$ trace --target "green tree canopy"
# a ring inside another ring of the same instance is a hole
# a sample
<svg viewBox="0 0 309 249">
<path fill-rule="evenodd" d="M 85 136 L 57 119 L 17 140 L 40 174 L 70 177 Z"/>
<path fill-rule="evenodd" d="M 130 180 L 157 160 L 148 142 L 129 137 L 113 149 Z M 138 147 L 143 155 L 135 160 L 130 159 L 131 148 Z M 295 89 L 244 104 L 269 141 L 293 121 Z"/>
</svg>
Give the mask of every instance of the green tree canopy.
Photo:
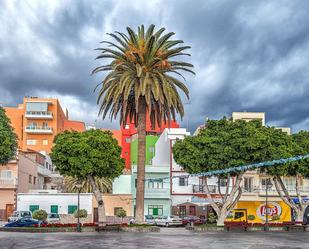
<svg viewBox="0 0 309 249">
<path fill-rule="evenodd" d="M 90 130 L 85 132 L 67 131 L 57 135 L 54 140 L 55 145 L 52 149 L 51 157 L 56 166 L 56 168 L 61 174 L 74 177 L 74 178 L 85 179 L 89 176 L 104 178 L 103 177 L 112 179 L 119 176 L 124 168 L 124 161 L 121 157 L 121 149 L 118 144 L 116 139 L 113 138 L 111 132 L 98 130 Z"/>
<path fill-rule="evenodd" d="M 13 159 L 17 149 L 17 137 L 16 135 L 13 131 L 9 118 L 6 116 L 5 111 L 1 106 L 0 108 L 0 165 L 2 164 L 6 164 L 9 160 Z"/>
<path fill-rule="evenodd" d="M 118 144 L 117 140 L 112 137 L 112 133 L 108 131 L 94 130 L 91 130 L 80 133 L 75 131 L 66 131 L 56 136 L 54 141 L 55 145 L 52 149 L 51 157 L 56 166 L 56 169 L 62 174 L 66 176 L 70 176 L 78 179 L 82 182 L 88 181 L 91 185 L 94 194 L 98 204 L 99 224 L 104 224 L 106 220 L 104 203 L 101 190 L 96 179 L 97 178 L 113 179 L 121 174 L 124 168 L 124 159 L 121 158 L 121 149 Z"/>
<path fill-rule="evenodd" d="M 289 136 L 281 131 L 271 127 L 264 127 L 260 121 L 252 121 L 248 122 L 241 120 L 234 121 L 224 118 L 220 120 L 209 120 L 201 130 L 197 136 L 187 137 L 184 140 L 176 142 L 173 148 L 173 153 L 175 161 L 184 168 L 187 172 L 191 173 L 210 172 L 208 171 L 218 170 L 265 161 L 290 157 L 295 155 L 298 147 Z M 219 205 L 213 201 L 211 203 L 218 216 L 218 225 L 223 225 L 224 220 L 229 211 L 233 209 L 242 194 L 241 183 L 243 172 L 233 172 L 231 175 L 236 177 L 235 182 L 229 193 L 230 176 L 223 174 L 218 176 L 219 178 L 228 178 L 225 195 L 222 198 L 222 205 Z M 207 186 L 207 178 L 205 178 L 205 189 L 209 199 L 212 199 Z M 218 182 L 218 192 L 220 193 L 219 180 Z"/>
<path fill-rule="evenodd" d="M 176 143 L 173 148 L 174 157 L 177 163 L 181 165 L 186 171 L 191 173 L 204 172 L 221 169 L 229 168 L 237 166 L 269 160 L 284 158 L 294 155 L 293 143 L 287 134 L 274 128 L 262 126 L 261 121 L 253 121 L 247 122 L 240 120 L 232 121 L 225 118 L 218 120 L 210 120 L 206 123 L 205 128 L 201 130 L 197 136 L 188 137 L 183 140 Z"/>
</svg>

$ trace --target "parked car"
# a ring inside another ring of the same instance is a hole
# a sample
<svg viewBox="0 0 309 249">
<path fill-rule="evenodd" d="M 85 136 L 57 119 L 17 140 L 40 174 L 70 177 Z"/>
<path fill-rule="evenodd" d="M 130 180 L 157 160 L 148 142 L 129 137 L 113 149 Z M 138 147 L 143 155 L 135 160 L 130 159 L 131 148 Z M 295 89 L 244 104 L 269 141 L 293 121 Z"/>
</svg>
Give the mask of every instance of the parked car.
<svg viewBox="0 0 309 249">
<path fill-rule="evenodd" d="M 172 215 L 168 216 L 162 216 L 162 217 L 160 216 L 155 219 L 155 224 L 159 226 L 167 226 L 165 227 L 174 226 L 180 226 L 184 225 L 182 223 L 182 219 L 177 216 L 173 216 Z"/>
<path fill-rule="evenodd" d="M 22 218 L 32 218 L 32 212 L 30 211 L 14 211 L 12 215 L 8 218 L 8 222 L 11 222 L 16 221 Z"/>
<path fill-rule="evenodd" d="M 144 223 L 146 224 L 153 225 L 155 224 L 155 220 L 153 216 L 151 215 L 145 215 L 144 219 Z M 135 224 L 136 222 L 135 218 L 132 218 L 129 222 L 129 224 Z"/>
<path fill-rule="evenodd" d="M 60 218 L 59 214 L 55 213 L 52 213 L 48 214 L 46 221 L 48 223 L 60 223 Z"/>
<path fill-rule="evenodd" d="M 198 225 L 206 223 L 204 222 L 206 221 L 196 216 L 186 216 L 182 218 L 182 223 L 183 225 L 187 225 L 189 223 L 193 223 L 194 225 Z"/>
<path fill-rule="evenodd" d="M 4 225 L 4 227 L 31 227 L 36 225 L 40 225 L 41 223 L 40 221 L 30 218 L 22 218 L 15 221 L 11 222 L 10 222 Z"/>
</svg>

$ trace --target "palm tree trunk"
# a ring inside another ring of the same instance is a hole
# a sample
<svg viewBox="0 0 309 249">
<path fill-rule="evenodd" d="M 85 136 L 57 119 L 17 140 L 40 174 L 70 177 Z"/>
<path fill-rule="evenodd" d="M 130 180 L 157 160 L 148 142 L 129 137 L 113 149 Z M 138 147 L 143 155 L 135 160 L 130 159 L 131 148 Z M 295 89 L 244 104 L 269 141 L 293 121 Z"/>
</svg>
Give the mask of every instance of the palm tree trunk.
<svg viewBox="0 0 309 249">
<path fill-rule="evenodd" d="M 138 105 L 138 125 L 137 129 L 138 137 L 138 148 L 137 171 L 137 177 L 136 200 L 136 222 L 139 224 L 143 223 L 144 219 L 144 204 L 145 174 L 145 170 L 146 148 L 146 106 L 145 99 L 144 97 L 140 97 Z"/>
<path fill-rule="evenodd" d="M 88 176 L 88 179 L 92 187 L 94 195 L 98 204 L 98 222 L 99 226 L 102 226 L 106 225 L 106 219 L 104 203 L 103 199 L 102 194 L 99 190 L 97 186 L 93 177 L 94 176 Z"/>
</svg>

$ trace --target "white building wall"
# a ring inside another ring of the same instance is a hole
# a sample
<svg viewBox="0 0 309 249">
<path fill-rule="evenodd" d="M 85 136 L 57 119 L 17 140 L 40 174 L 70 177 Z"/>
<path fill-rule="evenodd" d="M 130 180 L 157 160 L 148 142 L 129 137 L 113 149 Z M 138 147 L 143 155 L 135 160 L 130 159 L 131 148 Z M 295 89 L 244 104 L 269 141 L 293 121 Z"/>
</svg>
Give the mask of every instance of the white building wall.
<svg viewBox="0 0 309 249">
<path fill-rule="evenodd" d="M 114 179 L 113 184 L 113 194 L 132 194 L 131 187 L 131 181 L 132 175 L 122 175 Z"/>
<path fill-rule="evenodd" d="M 43 209 L 49 214 L 51 209 L 51 205 L 58 205 L 58 214 L 68 214 L 68 205 L 78 205 L 78 198 L 77 193 L 21 193 L 17 195 L 17 210 L 20 211 L 25 210 L 29 210 L 30 205 L 39 205 L 39 209 Z M 92 203 L 93 195 L 90 193 L 80 193 L 80 209 L 87 209 L 88 214 L 92 214 Z"/>
</svg>

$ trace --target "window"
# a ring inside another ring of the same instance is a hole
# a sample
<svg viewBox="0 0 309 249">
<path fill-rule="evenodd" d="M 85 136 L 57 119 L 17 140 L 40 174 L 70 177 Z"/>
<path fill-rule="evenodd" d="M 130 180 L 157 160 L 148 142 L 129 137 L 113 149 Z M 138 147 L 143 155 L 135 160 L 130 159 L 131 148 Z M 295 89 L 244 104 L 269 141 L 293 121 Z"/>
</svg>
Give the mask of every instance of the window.
<svg viewBox="0 0 309 249">
<path fill-rule="evenodd" d="M 183 216 L 181 217 L 186 216 L 186 206 L 179 206 L 179 216 Z"/>
<path fill-rule="evenodd" d="M 32 184 L 32 175 L 29 175 L 29 183 Z"/>
<path fill-rule="evenodd" d="M 118 211 L 124 209 L 121 207 L 114 207 L 114 216 L 116 216 Z"/>
<path fill-rule="evenodd" d="M 135 179 L 135 189 L 137 186 L 137 179 Z"/>
<path fill-rule="evenodd" d="M 0 171 L 1 175 L 0 173 L 0 178 L 5 179 L 10 179 L 14 176 L 12 176 L 12 171 L 10 170 L 2 170 Z"/>
<path fill-rule="evenodd" d="M 49 212 L 56 214 L 58 213 L 58 205 L 51 205 L 50 209 L 51 211 Z"/>
<path fill-rule="evenodd" d="M 252 192 L 253 190 L 253 177 L 244 177 L 244 191 L 247 192 Z"/>
<path fill-rule="evenodd" d="M 27 102 L 26 105 L 26 111 L 44 111 L 46 112 L 48 108 L 48 103 L 44 102 L 40 103 L 41 102 Z"/>
<path fill-rule="evenodd" d="M 37 210 L 39 210 L 39 205 L 31 205 L 30 204 L 29 209 L 32 213 Z"/>
<path fill-rule="evenodd" d="M 161 178 L 160 180 L 156 180 L 148 181 L 148 188 L 151 189 L 159 189 L 163 188 L 163 181 Z"/>
<path fill-rule="evenodd" d="M 127 143 L 131 143 L 131 138 L 125 138 L 125 142 Z"/>
<path fill-rule="evenodd" d="M 266 188 L 267 183 L 268 185 L 268 189 L 271 188 L 272 182 L 271 184 L 271 179 L 269 178 L 262 178 L 261 181 L 261 186 L 264 191 Z"/>
<path fill-rule="evenodd" d="M 179 186 L 188 186 L 188 177 L 179 177 Z"/>
<path fill-rule="evenodd" d="M 227 179 L 220 179 L 219 182 L 220 180 L 219 184 L 220 182 L 220 187 L 226 187 L 227 185 Z"/>
<path fill-rule="evenodd" d="M 296 179 L 293 177 L 289 177 L 291 178 L 283 178 L 283 182 L 288 191 L 294 190 L 295 192 L 296 186 Z"/>
<path fill-rule="evenodd" d="M 148 208 L 148 215 L 152 215 L 155 216 L 159 215 L 163 215 L 163 205 L 149 205 Z"/>
<path fill-rule="evenodd" d="M 48 140 L 44 140 L 42 141 L 43 145 L 48 145 Z"/>
<path fill-rule="evenodd" d="M 77 210 L 77 206 L 75 205 L 69 205 L 68 208 L 68 214 L 72 214 L 76 211 L 74 210 Z"/>
<path fill-rule="evenodd" d="M 235 212 L 234 217 L 234 219 L 239 219 L 243 217 L 244 217 L 244 212 Z"/>
<path fill-rule="evenodd" d="M 43 126 L 42 124 L 43 127 L 48 127 L 48 123 L 47 122 L 43 122 Z"/>
<path fill-rule="evenodd" d="M 27 140 L 26 143 L 27 141 L 27 145 L 36 145 L 36 140 Z"/>
<path fill-rule="evenodd" d="M 37 184 L 36 183 L 37 178 L 35 177 L 33 177 L 33 184 Z"/>
</svg>

